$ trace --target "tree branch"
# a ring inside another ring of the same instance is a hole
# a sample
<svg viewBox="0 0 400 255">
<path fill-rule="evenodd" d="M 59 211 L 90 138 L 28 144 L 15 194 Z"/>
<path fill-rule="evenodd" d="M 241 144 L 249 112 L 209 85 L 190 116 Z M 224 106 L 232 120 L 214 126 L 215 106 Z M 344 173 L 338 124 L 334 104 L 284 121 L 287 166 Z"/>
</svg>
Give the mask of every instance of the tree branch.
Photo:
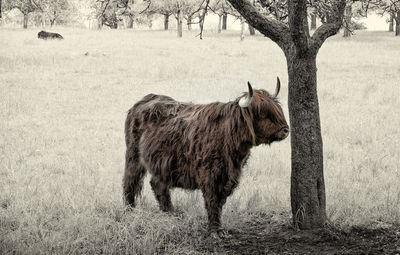
<svg viewBox="0 0 400 255">
<path fill-rule="evenodd" d="M 289 20 L 289 24 L 290 34 L 293 42 L 297 50 L 297 54 L 304 55 L 308 51 L 309 47 L 309 40 L 310 38 L 308 26 L 307 5 L 307 0 L 289 0 L 288 3 Z"/>
<path fill-rule="evenodd" d="M 322 25 L 316 30 L 311 38 L 311 44 L 310 48 L 316 53 L 322 45 L 327 38 L 334 35 L 338 32 L 342 25 L 344 16 L 344 12 L 346 4 L 346 0 L 341 0 L 337 2 L 338 3 L 331 8 L 333 8 L 332 12 L 333 14 L 328 22 Z"/>
<path fill-rule="evenodd" d="M 204 23 L 205 19 L 205 16 L 207 12 L 210 1 L 211 0 L 204 0 L 206 1 L 206 5 L 204 9 L 204 12 L 202 14 L 200 22 L 202 22 L 199 24 L 201 24 L 200 28 L 200 32 L 199 37 L 200 35 L 200 40 L 202 40 L 203 32 Z"/>
<path fill-rule="evenodd" d="M 235 9 L 244 17 L 245 17 L 248 23 L 255 28 L 260 32 L 266 36 L 279 45 L 282 49 L 289 44 L 289 29 L 287 25 L 282 22 L 266 17 L 259 12 L 248 0 L 228 0 Z"/>
</svg>

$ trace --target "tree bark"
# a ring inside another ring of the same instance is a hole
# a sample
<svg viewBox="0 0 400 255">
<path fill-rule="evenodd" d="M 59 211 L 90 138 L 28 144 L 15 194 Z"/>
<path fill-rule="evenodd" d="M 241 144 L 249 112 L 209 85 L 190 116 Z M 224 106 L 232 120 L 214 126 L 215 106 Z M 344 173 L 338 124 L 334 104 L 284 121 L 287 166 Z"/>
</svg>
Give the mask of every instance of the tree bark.
<svg viewBox="0 0 400 255">
<path fill-rule="evenodd" d="M 164 30 L 168 30 L 169 26 L 169 16 L 171 15 L 167 14 L 164 14 Z"/>
<path fill-rule="evenodd" d="M 394 17 L 393 13 L 390 13 L 389 24 L 389 32 L 393 32 L 394 30 Z"/>
<path fill-rule="evenodd" d="M 225 14 L 223 15 L 222 30 L 227 30 L 227 14 Z"/>
<path fill-rule="evenodd" d="M 23 28 L 26 29 L 27 29 L 28 25 L 28 13 L 23 13 Z"/>
<path fill-rule="evenodd" d="M 315 13 L 311 13 L 311 24 L 310 28 L 311 30 L 315 30 L 316 28 L 317 15 Z"/>
<path fill-rule="evenodd" d="M 221 33 L 222 19 L 222 15 L 219 15 L 218 28 L 218 33 Z"/>
<path fill-rule="evenodd" d="M 395 36 L 400 36 L 400 11 L 398 11 L 395 18 L 394 18 L 396 22 L 395 31 Z"/>
<path fill-rule="evenodd" d="M 347 4 L 345 10 L 344 30 L 343 38 L 344 37 L 351 37 L 351 32 L 350 28 L 352 15 L 352 4 L 350 3 L 351 4 Z"/>
<path fill-rule="evenodd" d="M 178 10 L 177 13 L 177 35 L 178 37 L 182 37 L 182 14 L 181 10 Z"/>
<path fill-rule="evenodd" d="M 320 122 L 318 98 L 317 96 L 316 55 L 311 55 L 304 57 L 298 57 L 294 52 L 287 54 L 287 63 L 289 78 L 289 113 L 291 128 L 291 148 L 292 162 L 291 166 L 292 170 L 291 179 L 291 205 L 294 225 L 302 229 L 309 229 L 323 226 L 326 220 L 325 189 L 323 173 L 323 149 Z"/>
<path fill-rule="evenodd" d="M 255 34 L 255 30 L 250 24 L 248 26 L 251 37 L 252 36 L 256 35 Z"/>
</svg>

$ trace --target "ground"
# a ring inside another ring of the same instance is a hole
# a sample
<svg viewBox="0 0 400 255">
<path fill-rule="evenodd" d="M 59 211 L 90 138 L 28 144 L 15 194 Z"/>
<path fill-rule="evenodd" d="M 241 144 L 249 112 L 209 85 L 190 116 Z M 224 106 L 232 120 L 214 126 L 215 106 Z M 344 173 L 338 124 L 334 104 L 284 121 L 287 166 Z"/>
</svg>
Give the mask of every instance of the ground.
<svg viewBox="0 0 400 255">
<path fill-rule="evenodd" d="M 201 193 L 173 190 L 172 197 L 176 212 L 168 215 L 159 211 L 146 177 L 143 194 L 136 209 L 129 210 L 123 205 L 121 184 L 124 165 L 124 123 L 127 111 L 134 103 L 148 93 L 167 94 L 178 100 L 202 103 L 232 100 L 244 92 L 248 80 L 256 87 L 274 91 L 276 76 L 281 78 L 282 86 L 280 100 L 287 118 L 287 70 L 284 56 L 280 49 L 269 40 L 259 35 L 240 41 L 238 32 L 230 31 L 219 34 L 207 30 L 203 40 L 198 39 L 196 31 L 184 33 L 184 38 L 177 39 L 174 31 L 159 31 L 109 30 L 99 31 L 65 28 L 54 28 L 66 38 L 62 41 L 44 41 L 36 39 L 40 29 L 1 29 L 0 48 L 0 253 L 7 254 L 91 254 L 95 253 L 118 254 L 207 254 L 211 252 L 221 254 L 400 254 L 400 186 L 399 137 L 400 81 L 399 39 L 386 32 L 358 32 L 349 40 L 339 35 L 328 40 L 320 50 L 317 60 L 318 72 L 318 89 L 323 140 L 328 224 L 324 231 L 299 232 L 291 225 L 290 204 L 290 139 L 272 145 L 254 148 L 239 185 L 224 207 L 222 221 L 226 236 L 220 239 L 211 238 L 206 231 L 206 217 Z"/>
</svg>

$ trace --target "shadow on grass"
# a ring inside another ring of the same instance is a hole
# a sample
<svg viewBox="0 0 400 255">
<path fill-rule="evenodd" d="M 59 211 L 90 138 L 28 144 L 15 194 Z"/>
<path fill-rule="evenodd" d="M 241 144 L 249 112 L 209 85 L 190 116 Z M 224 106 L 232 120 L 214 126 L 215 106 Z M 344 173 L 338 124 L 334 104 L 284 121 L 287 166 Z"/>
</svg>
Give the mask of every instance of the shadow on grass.
<svg viewBox="0 0 400 255">
<path fill-rule="evenodd" d="M 354 227 L 349 230 L 345 231 L 340 230 L 331 226 L 321 229 L 309 231 L 297 231 L 287 224 L 275 225 L 269 221 L 269 217 L 264 215 L 255 215 L 233 229 L 227 229 L 228 235 L 221 239 L 216 239 L 206 235 L 204 239 L 195 247 L 197 252 L 202 253 L 233 254 L 400 254 L 400 226 L 385 228 L 371 229 L 362 227 Z"/>
</svg>

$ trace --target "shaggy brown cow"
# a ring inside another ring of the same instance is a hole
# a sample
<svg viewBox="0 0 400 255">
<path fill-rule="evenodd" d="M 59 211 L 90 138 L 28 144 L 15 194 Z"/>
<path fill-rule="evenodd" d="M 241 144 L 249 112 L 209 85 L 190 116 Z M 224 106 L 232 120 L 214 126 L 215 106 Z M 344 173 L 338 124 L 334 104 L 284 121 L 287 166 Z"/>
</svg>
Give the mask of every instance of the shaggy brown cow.
<svg viewBox="0 0 400 255">
<path fill-rule="evenodd" d="M 129 110 L 125 125 L 126 142 L 127 146 L 125 172 L 123 183 L 124 195 L 126 203 L 131 206 L 135 206 L 135 200 L 141 191 L 146 170 L 152 175 L 150 183 L 162 211 L 172 211 L 170 189 L 176 187 L 193 190 L 198 189 L 202 191 L 208 215 L 209 227 L 211 231 L 219 230 L 221 210 L 227 198 L 238 184 L 242 168 L 249 156 L 251 147 L 263 144 L 268 144 L 285 139 L 289 133 L 289 128 L 277 98 L 280 88 L 279 77 L 275 94 L 271 95 L 265 90 L 254 90 L 248 82 L 249 92 L 233 101 L 226 103 L 196 104 L 179 102 L 167 96 L 149 94 L 139 101 Z"/>
<path fill-rule="evenodd" d="M 48 39 L 64 39 L 61 35 L 57 33 L 48 32 L 41 30 L 38 34 L 38 38 L 41 39 L 47 40 Z"/>
</svg>

